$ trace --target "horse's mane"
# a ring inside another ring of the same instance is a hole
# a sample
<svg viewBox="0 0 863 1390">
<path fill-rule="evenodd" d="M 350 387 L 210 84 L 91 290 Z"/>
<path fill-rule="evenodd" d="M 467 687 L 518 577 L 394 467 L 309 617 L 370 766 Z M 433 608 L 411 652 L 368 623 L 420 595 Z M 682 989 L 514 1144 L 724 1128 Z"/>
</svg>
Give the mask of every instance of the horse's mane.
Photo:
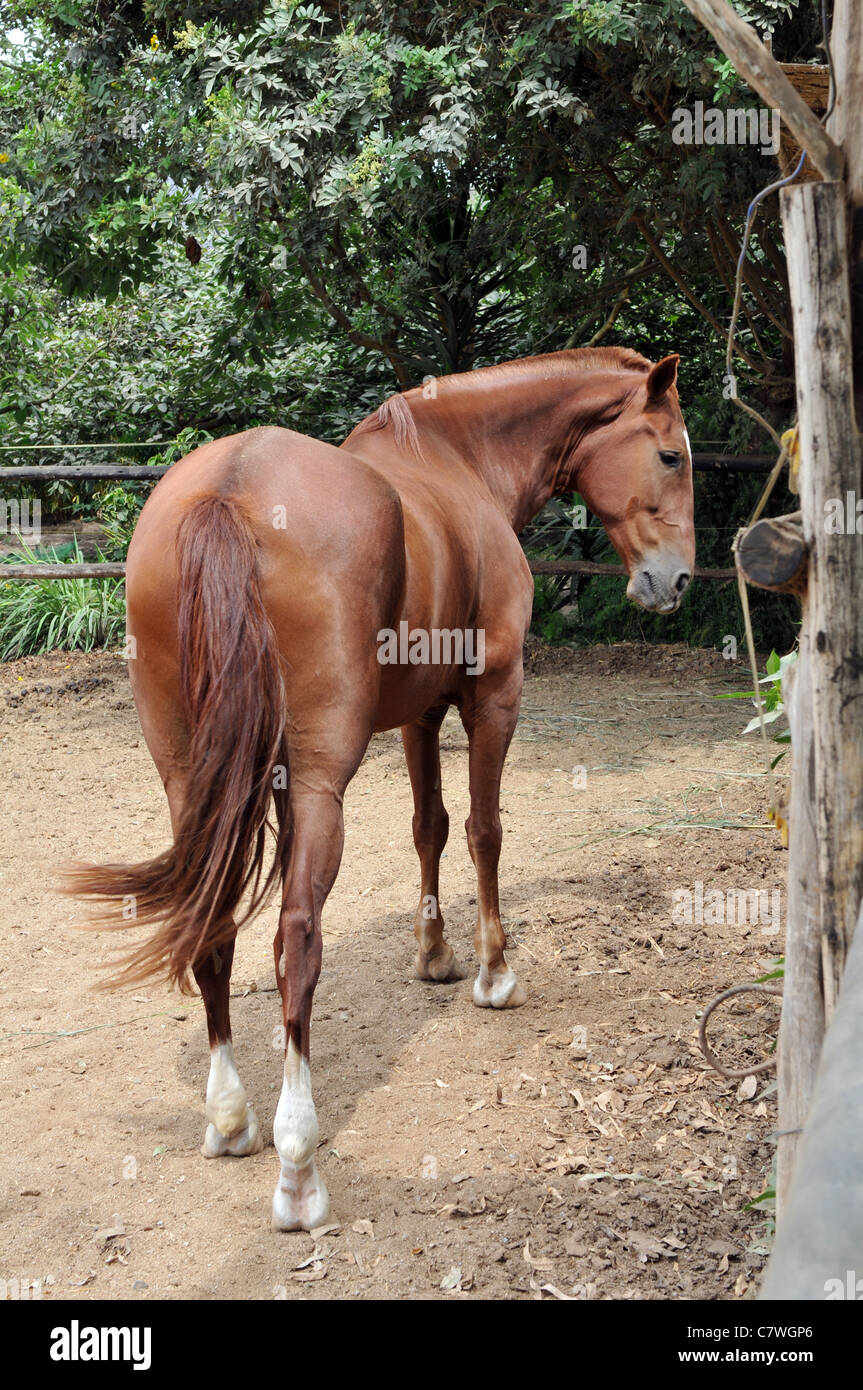
<svg viewBox="0 0 863 1390">
<path fill-rule="evenodd" d="M 417 427 L 409 403 L 403 394 L 395 394 L 384 401 L 373 414 L 356 426 L 352 434 L 357 434 L 376 431 L 392 425 L 395 443 L 399 449 L 410 450 L 422 461 L 422 454 Z"/>
<path fill-rule="evenodd" d="M 653 364 L 641 354 L 622 346 L 564 350 L 489 366 L 444 377 L 448 388 L 470 389 L 471 383 L 498 378 L 510 381 L 527 377 L 538 371 L 545 375 L 567 376 L 573 373 L 602 370 L 646 374 Z M 354 435 L 381 430 L 392 424 L 395 443 L 399 449 L 410 451 L 422 462 L 423 456 L 417 427 L 407 394 L 398 393 L 388 398 L 352 431 Z M 626 392 L 613 405 L 620 408 L 631 393 Z"/>
<path fill-rule="evenodd" d="M 530 375 L 533 370 L 538 369 L 545 375 L 551 374 L 565 376 L 578 372 L 601 370 L 624 371 L 647 373 L 653 364 L 640 353 L 621 346 L 568 349 L 512 361 L 479 369 L 464 376 L 505 376 L 510 379 Z"/>
</svg>

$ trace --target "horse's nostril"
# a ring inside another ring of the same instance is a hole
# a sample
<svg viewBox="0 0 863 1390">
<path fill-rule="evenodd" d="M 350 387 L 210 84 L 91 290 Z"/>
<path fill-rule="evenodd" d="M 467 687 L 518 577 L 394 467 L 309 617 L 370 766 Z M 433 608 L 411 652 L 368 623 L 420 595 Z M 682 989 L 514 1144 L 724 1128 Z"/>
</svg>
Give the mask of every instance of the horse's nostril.
<svg viewBox="0 0 863 1390">
<path fill-rule="evenodd" d="M 678 594 L 682 594 L 690 582 L 691 576 L 690 572 L 684 570 L 679 573 L 676 578 L 674 584 L 675 590 Z"/>
</svg>

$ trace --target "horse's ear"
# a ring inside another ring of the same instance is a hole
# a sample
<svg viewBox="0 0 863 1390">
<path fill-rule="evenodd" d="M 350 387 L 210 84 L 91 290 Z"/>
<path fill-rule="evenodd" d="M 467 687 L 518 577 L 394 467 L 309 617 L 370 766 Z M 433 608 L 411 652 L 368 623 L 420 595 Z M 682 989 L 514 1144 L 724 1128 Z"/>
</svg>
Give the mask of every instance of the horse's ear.
<svg viewBox="0 0 863 1390">
<path fill-rule="evenodd" d="M 675 353 L 666 357 L 652 367 L 648 375 L 646 384 L 648 403 L 657 403 L 665 396 L 676 381 L 678 364 L 680 360 L 680 355 Z"/>
</svg>

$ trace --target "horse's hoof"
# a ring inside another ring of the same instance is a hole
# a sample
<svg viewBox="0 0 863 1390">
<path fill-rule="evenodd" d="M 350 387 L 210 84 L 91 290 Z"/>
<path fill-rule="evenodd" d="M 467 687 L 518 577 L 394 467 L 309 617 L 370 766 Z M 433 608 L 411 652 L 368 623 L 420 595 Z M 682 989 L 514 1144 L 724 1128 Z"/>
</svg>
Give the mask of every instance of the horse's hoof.
<svg viewBox="0 0 863 1390">
<path fill-rule="evenodd" d="M 281 1175 L 274 1193 L 272 1209 L 272 1227 L 274 1231 L 312 1230 L 325 1223 L 329 1214 L 329 1195 L 312 1159 L 310 1162 L 299 1168 L 283 1161 Z"/>
<path fill-rule="evenodd" d="M 415 973 L 418 978 L 438 982 L 445 982 L 459 980 L 465 978 L 466 972 L 456 961 L 452 947 L 446 942 L 444 950 L 433 957 L 428 957 L 421 950 L 417 952 L 414 964 Z"/>
<path fill-rule="evenodd" d="M 520 1007 L 526 1003 L 528 998 L 526 991 L 520 982 L 516 982 L 515 988 L 510 996 L 503 1004 L 496 1007 L 507 1008 L 515 1008 Z"/>
<path fill-rule="evenodd" d="M 527 1002 L 527 994 L 510 968 L 503 974 L 496 977 L 490 976 L 481 968 L 474 985 L 473 992 L 474 1003 L 479 1007 L 500 1009 L 520 1007 Z"/>
<path fill-rule="evenodd" d="M 250 1156 L 261 1151 L 264 1145 L 254 1110 L 250 1105 L 247 1109 L 247 1122 L 245 1127 L 235 1134 L 227 1137 L 221 1134 L 212 1122 L 208 1125 L 201 1151 L 205 1158 L 215 1158 L 221 1156 Z"/>
</svg>

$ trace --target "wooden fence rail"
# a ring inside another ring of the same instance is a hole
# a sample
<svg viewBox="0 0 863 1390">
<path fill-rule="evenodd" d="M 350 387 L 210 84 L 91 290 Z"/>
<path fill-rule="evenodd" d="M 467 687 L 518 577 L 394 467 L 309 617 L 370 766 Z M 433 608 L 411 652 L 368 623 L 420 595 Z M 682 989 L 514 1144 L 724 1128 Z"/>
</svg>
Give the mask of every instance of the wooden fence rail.
<svg viewBox="0 0 863 1390">
<path fill-rule="evenodd" d="M 35 481 L 50 479 L 64 479 L 84 481 L 116 480 L 143 481 L 157 481 L 172 465 L 138 465 L 97 464 L 93 465 L 42 465 L 0 466 L 0 479 L 17 479 Z M 717 453 L 694 453 L 693 458 L 693 469 L 698 472 L 763 474 L 768 472 L 775 461 L 774 455 L 724 455 Z"/>
<path fill-rule="evenodd" d="M 86 578 L 123 578 L 125 574 L 125 563 L 95 562 L 91 563 L 72 563 L 0 564 L 0 580 L 18 578 L 63 579 Z"/>
<path fill-rule="evenodd" d="M 90 563 L 74 563 L 0 564 L 0 580 L 7 578 L 122 578 L 125 574 L 125 563 L 94 562 Z M 551 561 L 535 560 L 529 562 L 532 574 L 562 576 L 576 574 L 626 576 L 622 566 L 588 561 Z M 694 578 L 723 582 L 728 582 L 736 577 L 735 569 L 695 568 Z"/>
</svg>

